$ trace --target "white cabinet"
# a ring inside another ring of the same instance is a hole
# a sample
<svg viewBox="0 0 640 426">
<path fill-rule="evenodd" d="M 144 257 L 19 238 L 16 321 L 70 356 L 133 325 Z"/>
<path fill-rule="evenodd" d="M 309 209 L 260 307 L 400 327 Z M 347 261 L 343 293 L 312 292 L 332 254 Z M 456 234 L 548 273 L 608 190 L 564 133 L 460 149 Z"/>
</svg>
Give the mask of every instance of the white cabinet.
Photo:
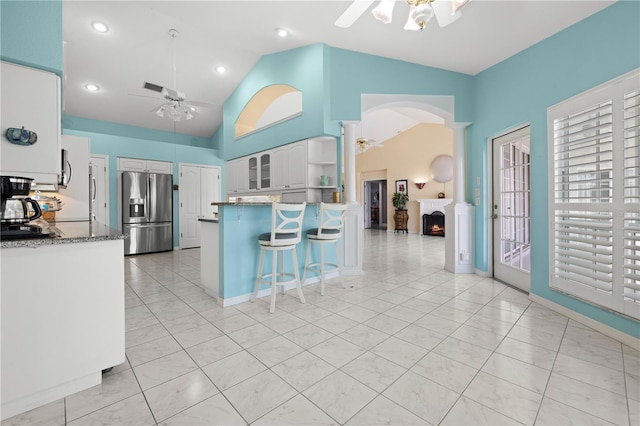
<svg viewBox="0 0 640 426">
<path fill-rule="evenodd" d="M 273 189 L 287 189 L 304 188 L 306 184 L 307 171 L 306 166 L 306 141 L 302 141 L 272 149 L 273 164 L 272 168 L 273 184 Z"/>
<path fill-rule="evenodd" d="M 171 162 L 152 160 L 118 157 L 118 171 L 148 172 L 152 173 L 173 174 L 173 163 Z"/>
<path fill-rule="evenodd" d="M 249 159 L 245 157 L 229 161 L 226 163 L 226 192 L 229 194 L 235 194 L 249 191 L 249 167 L 248 165 Z"/>
<path fill-rule="evenodd" d="M 29 177 L 41 184 L 57 184 L 61 168 L 61 130 L 60 78 L 55 74 L 6 62 L 1 62 L 0 77 L 1 102 L 0 113 L 0 150 L 2 154 L 0 160 L 0 174 Z M 20 145 L 9 142 L 5 136 L 8 128 L 23 128 L 37 133 L 37 142 L 32 145 Z"/>
<path fill-rule="evenodd" d="M 1 382 L 2 404 L 0 409 L 2 420 L 101 383 L 103 369 L 118 365 L 125 361 L 124 250 L 123 239 L 65 244 L 43 245 L 38 247 L 2 248 L 0 252 L 0 279 L 2 283 L 1 318 L 2 330 Z M 40 271 L 49 271 L 49 275 L 28 279 L 36 264 Z"/>
<path fill-rule="evenodd" d="M 173 164 L 170 162 L 161 161 L 147 160 L 146 171 L 150 173 L 172 174 L 173 170 Z"/>
<path fill-rule="evenodd" d="M 271 189 L 271 153 L 269 151 L 248 157 L 249 183 L 249 190 L 256 190 L 258 191 Z"/>
<path fill-rule="evenodd" d="M 270 194 L 281 193 L 284 199 L 293 199 L 298 200 L 302 197 L 311 202 L 323 201 L 332 202 L 332 193 L 337 188 L 339 183 L 337 171 L 337 143 L 334 137 L 319 137 L 300 141 L 227 162 L 227 194 L 232 196 L 241 195 L 250 195 L 259 192 Z"/>
</svg>

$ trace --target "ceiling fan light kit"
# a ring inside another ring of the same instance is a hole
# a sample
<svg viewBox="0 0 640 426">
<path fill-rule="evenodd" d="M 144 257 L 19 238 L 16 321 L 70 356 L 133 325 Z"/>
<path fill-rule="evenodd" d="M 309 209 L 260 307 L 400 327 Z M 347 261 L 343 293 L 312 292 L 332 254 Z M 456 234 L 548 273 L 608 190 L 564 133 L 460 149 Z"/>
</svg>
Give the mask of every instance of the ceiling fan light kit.
<svg viewBox="0 0 640 426">
<path fill-rule="evenodd" d="M 378 20 L 386 24 L 392 22 L 392 17 L 393 9 L 395 5 L 395 0 L 381 0 L 378 6 L 372 10 L 373 16 Z"/>
<path fill-rule="evenodd" d="M 409 6 L 408 17 L 404 29 L 414 31 L 423 30 L 428 22 L 435 16 L 439 26 L 443 27 L 457 20 L 461 15 L 461 8 L 471 0 L 403 0 Z M 334 25 L 344 28 L 350 27 L 375 0 L 355 0 L 336 21 Z M 380 0 L 379 4 L 372 10 L 373 16 L 378 20 L 386 24 L 392 22 L 392 16 L 393 10 L 396 0 Z"/>
</svg>

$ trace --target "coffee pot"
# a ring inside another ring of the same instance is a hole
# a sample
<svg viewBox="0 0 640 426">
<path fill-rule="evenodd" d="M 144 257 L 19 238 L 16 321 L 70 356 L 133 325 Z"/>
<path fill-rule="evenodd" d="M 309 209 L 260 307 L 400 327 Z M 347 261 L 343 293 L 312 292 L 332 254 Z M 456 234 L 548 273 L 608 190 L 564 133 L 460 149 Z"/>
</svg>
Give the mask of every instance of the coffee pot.
<svg viewBox="0 0 640 426">
<path fill-rule="evenodd" d="M 2 225 L 9 224 L 23 224 L 35 219 L 41 217 L 42 213 L 40 206 L 37 201 L 28 197 L 31 186 L 32 178 L 9 176 L 1 176 L 1 200 L 0 221 Z"/>
</svg>

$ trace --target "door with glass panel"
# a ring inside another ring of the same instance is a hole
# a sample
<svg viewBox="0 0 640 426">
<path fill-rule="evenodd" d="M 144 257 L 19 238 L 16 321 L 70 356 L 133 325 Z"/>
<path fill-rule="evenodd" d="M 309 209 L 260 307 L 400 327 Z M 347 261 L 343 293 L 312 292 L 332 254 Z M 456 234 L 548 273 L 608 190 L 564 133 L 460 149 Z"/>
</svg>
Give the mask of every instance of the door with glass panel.
<svg viewBox="0 0 640 426">
<path fill-rule="evenodd" d="M 492 208 L 493 230 L 493 273 L 495 278 L 527 292 L 530 291 L 531 248 L 530 241 L 531 232 L 530 209 L 530 154 L 529 127 L 525 127 L 493 139 L 492 147 L 493 151 L 493 203 Z"/>
</svg>

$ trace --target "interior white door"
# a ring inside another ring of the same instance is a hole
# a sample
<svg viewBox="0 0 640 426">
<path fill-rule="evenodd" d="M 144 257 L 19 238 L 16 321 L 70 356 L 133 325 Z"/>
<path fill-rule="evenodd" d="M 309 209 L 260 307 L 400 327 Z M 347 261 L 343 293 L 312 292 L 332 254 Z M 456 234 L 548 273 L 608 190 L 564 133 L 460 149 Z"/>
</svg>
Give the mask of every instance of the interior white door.
<svg viewBox="0 0 640 426">
<path fill-rule="evenodd" d="M 493 209 L 492 213 L 493 223 L 493 273 L 495 278 L 499 280 L 528 292 L 530 291 L 530 276 L 531 258 L 530 237 L 531 233 L 530 220 L 530 168 L 529 127 L 525 127 L 492 140 L 492 163 Z"/>
<path fill-rule="evenodd" d="M 364 181 L 363 199 L 364 217 L 364 228 L 370 228 L 371 224 L 370 205 L 371 189 L 370 185 L 368 181 Z"/>
<path fill-rule="evenodd" d="M 198 220 L 200 213 L 200 167 L 196 166 L 180 164 L 179 202 L 180 228 L 180 249 L 196 247 L 200 246 L 199 224 Z"/>
<path fill-rule="evenodd" d="M 220 168 L 214 167 L 200 167 L 200 197 L 201 201 L 200 206 L 200 216 L 203 218 L 207 218 L 211 219 L 217 216 L 218 208 L 217 206 L 212 206 L 211 203 L 221 201 Z"/>
<path fill-rule="evenodd" d="M 220 177 L 221 171 L 220 167 L 180 164 L 179 204 L 180 208 L 180 249 L 200 247 L 200 224 L 198 219 L 203 218 L 213 219 L 217 216 L 218 208 L 210 203 L 221 201 L 221 182 Z"/>
<path fill-rule="evenodd" d="M 89 182 L 90 190 L 90 201 L 91 220 L 99 222 L 104 224 L 109 225 L 109 196 L 109 178 L 108 174 L 109 166 L 109 157 L 105 155 L 90 155 L 91 181 Z"/>
</svg>

